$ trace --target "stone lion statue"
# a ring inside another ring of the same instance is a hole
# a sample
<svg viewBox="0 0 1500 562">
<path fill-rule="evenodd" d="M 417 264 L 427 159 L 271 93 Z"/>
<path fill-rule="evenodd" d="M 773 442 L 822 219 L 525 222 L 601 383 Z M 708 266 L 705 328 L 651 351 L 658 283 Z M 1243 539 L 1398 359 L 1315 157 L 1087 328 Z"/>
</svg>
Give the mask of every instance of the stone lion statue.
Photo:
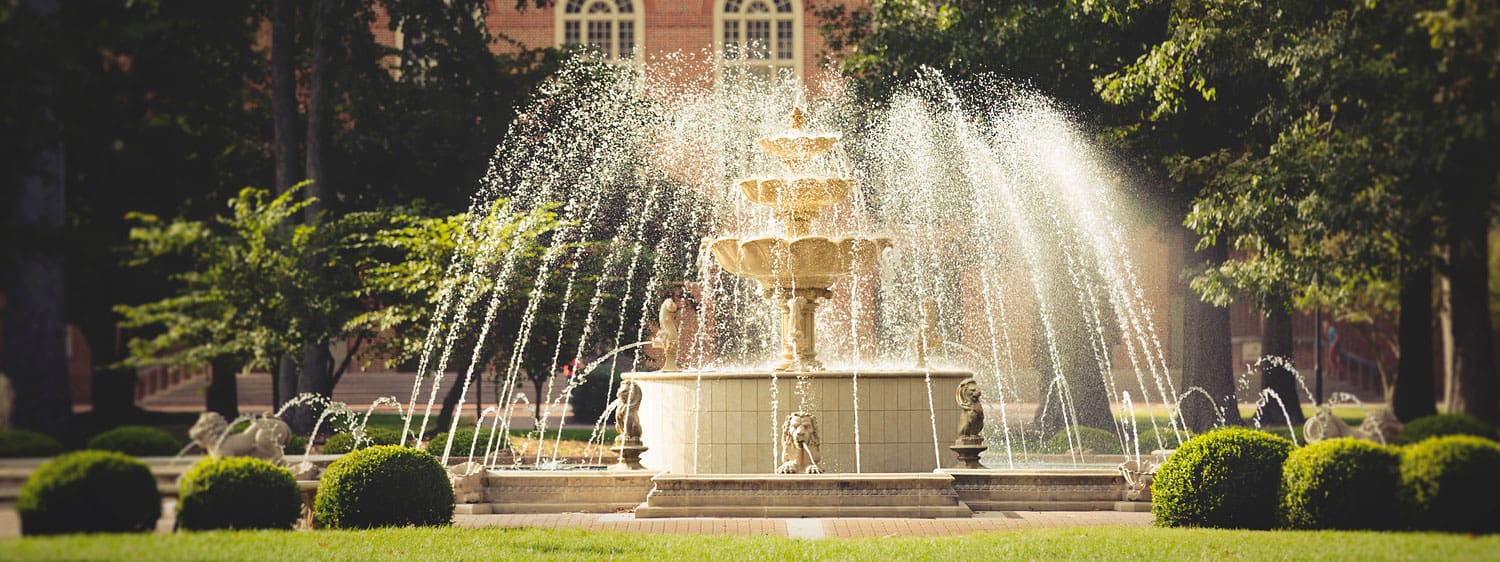
<svg viewBox="0 0 1500 562">
<path fill-rule="evenodd" d="M 775 471 L 780 474 L 793 474 L 797 473 L 820 474 L 823 470 L 817 465 L 820 455 L 820 444 L 815 415 L 799 411 L 789 415 L 781 436 L 782 458 L 784 462 Z"/>
<path fill-rule="evenodd" d="M 1347 437 L 1381 443 L 1391 443 L 1403 429 L 1403 425 L 1388 408 L 1383 408 L 1369 414 L 1359 428 L 1354 428 L 1333 414 L 1331 408 L 1325 405 L 1318 408 L 1316 414 L 1304 423 L 1304 437 L 1310 443 L 1328 439 Z"/>
<path fill-rule="evenodd" d="M 970 377 L 961 381 L 955 391 L 955 400 L 960 409 L 958 429 L 958 442 L 969 444 L 976 444 L 982 441 L 980 434 L 984 423 L 984 414 L 981 402 L 981 393 L 978 383 L 974 378 Z"/>
<path fill-rule="evenodd" d="M 209 454 L 216 457 L 239 456 L 248 456 L 280 464 L 283 454 L 283 447 L 289 442 L 291 433 L 286 423 L 268 414 L 264 414 L 252 420 L 245 430 L 237 433 L 231 432 L 230 424 L 217 412 L 204 412 L 188 432 L 192 441 Z"/>
<path fill-rule="evenodd" d="M 617 392 L 617 406 L 615 410 L 615 425 L 619 435 L 616 439 L 622 442 L 638 442 L 642 433 L 642 429 L 639 417 L 639 411 L 642 399 L 641 392 L 638 384 L 633 381 L 622 381 Z"/>
</svg>

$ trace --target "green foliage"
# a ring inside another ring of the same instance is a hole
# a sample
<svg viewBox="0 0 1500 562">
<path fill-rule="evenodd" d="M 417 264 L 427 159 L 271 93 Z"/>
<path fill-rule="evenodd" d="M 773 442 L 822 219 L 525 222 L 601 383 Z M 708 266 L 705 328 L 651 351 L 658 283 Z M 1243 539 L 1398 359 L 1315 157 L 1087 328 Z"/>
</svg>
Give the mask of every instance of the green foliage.
<svg viewBox="0 0 1500 562">
<path fill-rule="evenodd" d="M 423 451 L 401 446 L 376 446 L 348 454 L 331 464 L 321 477 L 315 505 L 315 519 L 318 525 L 330 528 L 367 528 L 387 526 L 445 526 L 451 524 L 454 507 L 454 495 L 447 473 L 433 456 Z"/>
<path fill-rule="evenodd" d="M 1395 527 L 1401 520 L 1398 502 L 1401 456 L 1397 450 L 1370 442 L 1348 438 L 1321 441 L 1293 451 L 1288 457 L 1283 467 L 1281 522 L 1284 527 L 1295 529 L 1364 529 L 1381 530 Z"/>
<path fill-rule="evenodd" d="M 1156 525 L 1167 527 L 1206 527 L 1268 529 L 1276 524 L 1283 463 L 1294 446 L 1290 441 L 1261 432 L 1242 428 L 1231 427 L 1204 433 L 1186 442 L 1158 468 L 1152 488 L 1152 510 Z"/>
<path fill-rule="evenodd" d="M 1059 431 L 1046 440 L 1042 446 L 1044 451 L 1056 454 L 1068 453 L 1071 449 L 1082 453 L 1103 454 L 1121 454 L 1121 438 L 1111 431 L 1090 427 L 1080 426 L 1069 430 Z"/>
<path fill-rule="evenodd" d="M 509 441 L 508 437 L 503 437 L 499 442 L 492 445 L 488 445 L 493 436 L 491 429 L 483 428 L 477 433 L 471 428 L 460 428 L 454 435 L 450 458 L 462 458 L 467 457 L 472 449 L 474 455 L 484 455 L 487 447 L 492 447 L 497 450 L 508 447 Z M 424 450 L 435 457 L 441 459 L 444 453 L 449 437 L 449 432 L 440 432 L 426 443 Z"/>
<path fill-rule="evenodd" d="M 1500 531 L 1500 487 L 1495 478 L 1500 472 L 1500 445 L 1494 441 L 1466 435 L 1451 435 L 1428 439 L 1405 448 L 1400 467 L 1401 483 L 1400 492 L 1408 524 L 1414 528 L 1460 532 L 1483 533 Z"/>
<path fill-rule="evenodd" d="M 47 457 L 58 455 L 63 452 L 64 448 L 62 444 L 48 435 L 35 431 L 13 428 L 0 430 L 0 458 Z"/>
<path fill-rule="evenodd" d="M 147 426 L 121 426 L 95 436 L 88 442 L 87 449 L 113 451 L 135 456 L 175 456 L 182 448 L 184 443 L 171 433 L 155 427 Z"/>
<path fill-rule="evenodd" d="M 575 376 L 571 382 L 571 396 L 569 402 L 571 409 L 570 422 L 576 424 L 593 426 L 615 398 L 610 389 L 617 389 L 620 381 L 619 373 L 624 371 L 616 367 L 614 375 L 610 373 L 611 365 L 607 363 L 596 368 L 585 376 Z M 605 426 L 613 426 L 607 422 Z"/>
<path fill-rule="evenodd" d="M 144 463 L 121 453 L 102 451 L 79 451 L 58 456 L 39 467 L 22 486 L 17 503 L 23 535 L 34 535 L 85 532 L 136 532 L 152 530 L 161 514 L 161 503 L 155 478 Z"/>
<path fill-rule="evenodd" d="M 343 454 L 355 450 L 377 445 L 397 445 L 400 439 L 399 431 L 392 430 L 384 427 L 366 427 L 363 436 L 356 445 L 354 434 L 347 432 L 341 432 L 335 434 L 325 441 L 320 450 L 320 454 Z"/>
<path fill-rule="evenodd" d="M 308 446 L 308 442 L 307 438 L 300 435 L 291 435 L 287 445 L 283 447 L 283 454 L 302 454 L 306 452 Z"/>
<path fill-rule="evenodd" d="M 1452 435 L 1468 435 L 1490 439 L 1496 439 L 1497 435 L 1495 427 L 1475 417 L 1464 414 L 1436 414 L 1419 418 L 1406 424 L 1396 439 L 1397 444 L 1406 444 L 1417 443 L 1433 437 Z"/>
<path fill-rule="evenodd" d="M 240 529 L 290 529 L 301 516 L 301 496 L 295 479 L 289 471 L 263 460 L 246 457 L 228 457 L 217 459 L 205 459 L 184 474 L 179 485 L 180 498 L 177 516 L 178 527 L 188 530 Z"/>
</svg>

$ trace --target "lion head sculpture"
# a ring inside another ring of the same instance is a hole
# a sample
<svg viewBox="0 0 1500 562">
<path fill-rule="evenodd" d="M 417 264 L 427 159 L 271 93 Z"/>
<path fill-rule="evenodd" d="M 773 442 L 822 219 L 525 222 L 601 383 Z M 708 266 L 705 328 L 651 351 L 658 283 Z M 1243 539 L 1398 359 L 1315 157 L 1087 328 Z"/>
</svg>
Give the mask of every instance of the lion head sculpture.
<svg viewBox="0 0 1500 562">
<path fill-rule="evenodd" d="M 820 442 L 815 415 L 799 411 L 789 415 L 781 435 L 781 443 L 783 464 L 778 467 L 777 472 L 785 474 L 796 473 L 818 474 L 823 471 L 817 464 L 820 459 Z"/>
</svg>

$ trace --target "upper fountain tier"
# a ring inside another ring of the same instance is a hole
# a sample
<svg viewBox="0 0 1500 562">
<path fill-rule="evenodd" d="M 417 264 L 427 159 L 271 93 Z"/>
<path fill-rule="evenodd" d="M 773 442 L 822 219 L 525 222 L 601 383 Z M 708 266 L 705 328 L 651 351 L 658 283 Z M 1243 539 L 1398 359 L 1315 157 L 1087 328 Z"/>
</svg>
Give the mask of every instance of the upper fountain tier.
<svg viewBox="0 0 1500 562">
<path fill-rule="evenodd" d="M 784 177 L 752 178 L 739 181 L 738 186 L 747 199 L 757 204 L 772 207 L 774 216 L 786 226 L 788 238 L 802 237 L 809 233 L 811 224 L 822 208 L 846 200 L 856 183 L 850 178 L 810 175 L 805 173 L 808 163 L 816 157 L 829 151 L 840 138 L 839 134 L 811 134 L 803 131 L 806 121 L 805 115 L 800 108 L 795 108 L 790 116 L 791 130 L 787 133 L 759 138 L 756 142 L 764 152 L 779 159 L 791 173 Z"/>
</svg>

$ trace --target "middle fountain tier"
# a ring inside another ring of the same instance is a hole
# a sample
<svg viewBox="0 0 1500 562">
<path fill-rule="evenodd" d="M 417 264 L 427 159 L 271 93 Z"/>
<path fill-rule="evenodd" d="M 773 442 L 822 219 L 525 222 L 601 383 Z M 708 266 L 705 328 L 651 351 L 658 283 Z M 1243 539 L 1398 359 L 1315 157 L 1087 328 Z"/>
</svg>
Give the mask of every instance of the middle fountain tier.
<svg viewBox="0 0 1500 562">
<path fill-rule="evenodd" d="M 640 460 L 647 469 L 689 474 L 860 472 L 871 473 L 908 473 L 963 466 L 947 449 L 958 440 L 962 390 L 973 375 L 970 371 L 937 369 L 826 369 L 817 358 L 815 312 L 820 300 L 829 298 L 831 287 L 855 274 L 878 267 L 883 251 L 893 246 L 889 238 L 879 236 L 814 234 L 812 225 L 824 208 L 845 201 L 857 184 L 851 178 L 821 175 L 809 169 L 816 157 L 829 151 L 840 138 L 838 134 L 811 134 L 804 131 L 805 117 L 799 108 L 792 111 L 790 132 L 758 139 L 758 146 L 786 166 L 782 177 L 743 179 L 736 184 L 750 202 L 768 207 L 785 229 L 784 235 L 745 237 L 727 236 L 703 240 L 704 248 L 727 273 L 754 280 L 780 313 L 780 355 L 770 367 L 737 371 L 664 371 L 626 373 L 623 378 L 638 385 L 642 393 L 639 414 L 645 451 Z M 664 308 L 664 333 L 676 334 L 672 308 Z M 921 356 L 917 349 L 940 345 L 938 341 L 913 342 L 913 359 Z M 924 332 L 923 338 L 936 339 L 936 332 Z M 936 320 L 912 318 L 913 324 Z"/>
</svg>

